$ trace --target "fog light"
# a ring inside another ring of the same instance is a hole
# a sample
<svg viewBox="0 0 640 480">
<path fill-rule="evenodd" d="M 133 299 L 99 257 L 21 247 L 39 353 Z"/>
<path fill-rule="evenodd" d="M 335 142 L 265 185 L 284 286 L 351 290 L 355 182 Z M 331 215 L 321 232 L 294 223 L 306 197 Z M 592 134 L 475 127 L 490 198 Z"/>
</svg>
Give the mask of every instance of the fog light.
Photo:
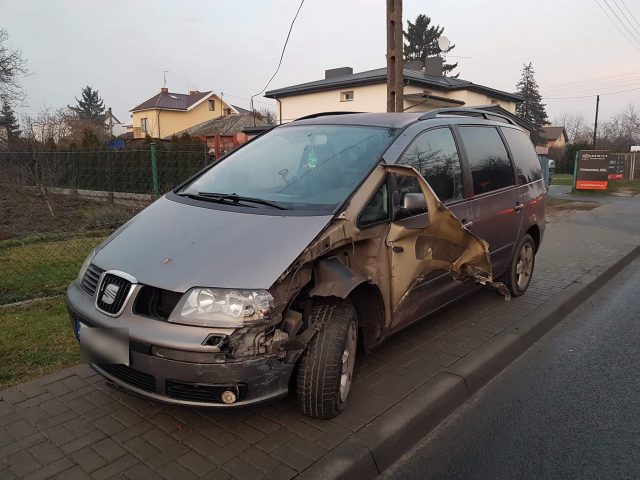
<svg viewBox="0 0 640 480">
<path fill-rule="evenodd" d="M 226 404 L 232 404 L 236 402 L 237 398 L 235 393 L 231 391 L 227 390 L 222 393 L 221 397 L 222 401 Z"/>
</svg>

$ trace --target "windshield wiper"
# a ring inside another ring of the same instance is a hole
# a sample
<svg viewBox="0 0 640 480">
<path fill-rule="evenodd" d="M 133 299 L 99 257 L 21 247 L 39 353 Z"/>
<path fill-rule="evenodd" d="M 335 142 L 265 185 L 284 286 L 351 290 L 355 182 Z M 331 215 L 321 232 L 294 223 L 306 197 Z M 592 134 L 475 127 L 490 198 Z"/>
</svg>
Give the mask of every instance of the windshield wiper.
<svg viewBox="0 0 640 480">
<path fill-rule="evenodd" d="M 258 198 L 242 196 L 235 194 L 228 194 L 209 192 L 198 192 L 198 196 L 204 198 L 211 199 L 215 201 L 230 201 L 234 203 L 245 202 L 253 203 L 263 205 L 282 210 L 287 210 L 290 208 L 285 206 L 266 200 Z"/>
<path fill-rule="evenodd" d="M 205 195 L 183 192 L 177 193 L 177 194 L 177 195 L 194 199 L 199 200 L 223 204 L 227 205 L 231 203 L 236 204 L 234 201 L 218 196 Z M 255 208 L 255 207 L 248 205 L 251 208 Z"/>
</svg>

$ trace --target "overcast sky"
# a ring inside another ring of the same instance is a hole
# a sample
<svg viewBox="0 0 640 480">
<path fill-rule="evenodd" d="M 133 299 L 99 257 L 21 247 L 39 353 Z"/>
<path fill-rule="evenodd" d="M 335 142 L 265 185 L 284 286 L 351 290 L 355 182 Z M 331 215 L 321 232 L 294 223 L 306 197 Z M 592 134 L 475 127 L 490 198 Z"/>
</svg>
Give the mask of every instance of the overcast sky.
<svg viewBox="0 0 640 480">
<path fill-rule="evenodd" d="M 155 94 L 163 84 L 163 70 L 167 70 L 167 85 L 171 91 L 186 92 L 188 88 L 222 92 L 230 102 L 247 108 L 249 96 L 260 91 L 275 69 L 289 25 L 298 6 L 298 0 L 182 0 L 178 1 L 0 0 L 0 27 L 9 31 L 11 45 L 20 48 L 32 74 L 22 81 L 27 96 L 25 106 L 18 110 L 21 114 L 73 104 L 82 87 L 89 85 L 98 89 L 106 104 L 123 123 L 130 123 L 130 108 Z M 420 12 L 431 16 L 434 23 L 445 26 L 445 35 L 457 46 L 452 54 L 468 58 L 458 58 L 460 78 L 507 91 L 514 91 L 523 62 L 533 62 L 538 82 L 546 98 L 590 95 L 637 88 L 633 91 L 601 97 L 601 117 L 606 118 L 635 102 L 640 108 L 640 45 L 635 49 L 605 15 L 594 0 L 463 0 L 404 0 L 403 19 L 414 19 Z M 306 0 L 293 31 L 281 70 L 269 88 L 275 88 L 323 78 L 325 68 L 352 66 L 356 72 L 385 66 L 385 0 Z M 583 112 L 591 122 L 595 105 L 595 97 L 572 99 L 545 99 L 550 118 L 565 112 Z M 626 5 L 640 21 L 640 0 L 608 0 L 609 4 Z"/>
</svg>

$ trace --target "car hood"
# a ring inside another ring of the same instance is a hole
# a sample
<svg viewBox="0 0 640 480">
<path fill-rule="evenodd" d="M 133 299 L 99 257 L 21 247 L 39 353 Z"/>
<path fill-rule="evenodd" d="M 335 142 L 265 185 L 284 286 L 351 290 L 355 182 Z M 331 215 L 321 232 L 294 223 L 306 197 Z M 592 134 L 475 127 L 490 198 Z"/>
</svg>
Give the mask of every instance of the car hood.
<svg viewBox="0 0 640 480">
<path fill-rule="evenodd" d="M 252 214 L 206 208 L 176 202 L 163 197 L 135 217 L 117 231 L 99 247 L 92 263 L 106 270 L 118 270 L 135 276 L 140 283 L 180 292 L 196 286 L 225 288 L 268 289 L 331 220 L 333 216 L 281 216 Z"/>
</svg>

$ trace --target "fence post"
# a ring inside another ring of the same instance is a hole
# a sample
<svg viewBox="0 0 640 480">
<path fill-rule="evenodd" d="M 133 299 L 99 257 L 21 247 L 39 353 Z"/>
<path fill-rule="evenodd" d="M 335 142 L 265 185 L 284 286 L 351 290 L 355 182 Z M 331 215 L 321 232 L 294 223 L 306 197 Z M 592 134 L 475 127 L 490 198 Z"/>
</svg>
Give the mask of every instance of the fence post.
<svg viewBox="0 0 640 480">
<path fill-rule="evenodd" d="M 203 164 L 203 168 L 204 166 L 205 168 L 208 163 L 208 145 L 206 141 L 206 136 L 204 139 Z"/>
<path fill-rule="evenodd" d="M 573 186 L 572 191 L 575 192 L 576 190 L 577 178 L 578 164 L 578 160 L 580 152 L 578 149 L 575 154 L 574 167 Z"/>
<path fill-rule="evenodd" d="M 107 149 L 107 165 L 108 187 L 108 202 L 114 203 L 113 184 L 111 158 L 111 151 Z"/>
<path fill-rule="evenodd" d="M 153 194 L 155 199 L 159 198 L 158 176 L 157 163 L 157 156 L 156 145 L 154 141 L 150 144 L 151 166 L 152 172 Z"/>
</svg>

